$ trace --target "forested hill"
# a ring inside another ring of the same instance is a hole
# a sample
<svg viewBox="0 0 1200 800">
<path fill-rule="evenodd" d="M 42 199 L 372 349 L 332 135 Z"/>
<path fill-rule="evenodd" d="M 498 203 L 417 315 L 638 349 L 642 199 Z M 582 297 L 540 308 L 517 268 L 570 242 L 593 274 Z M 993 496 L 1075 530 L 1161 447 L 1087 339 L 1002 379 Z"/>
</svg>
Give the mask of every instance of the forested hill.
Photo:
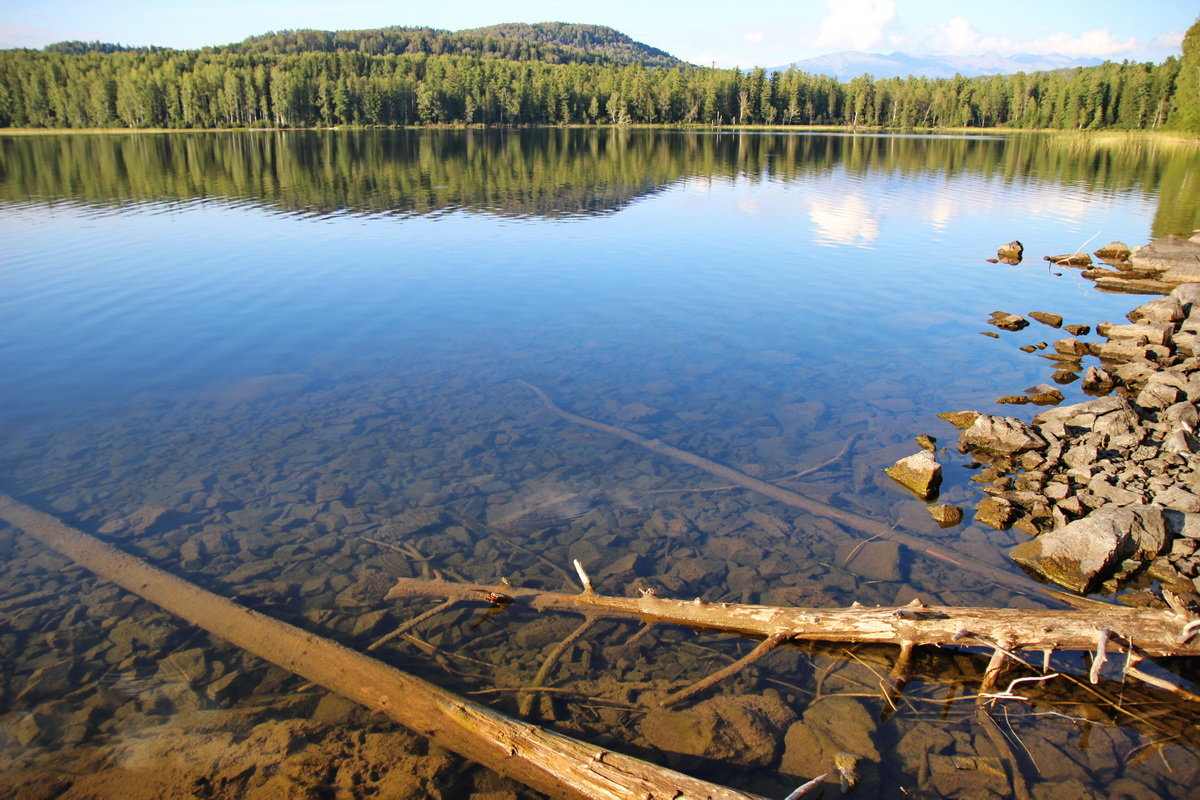
<svg viewBox="0 0 1200 800">
<path fill-rule="evenodd" d="M 626 64 L 634 63 L 662 67 L 681 67 L 689 65 L 663 51 L 638 42 L 618 31 L 604 26 L 548 22 L 533 24 L 504 24 L 455 32 L 430 28 L 402 27 L 339 31 L 301 30 L 273 32 L 248 38 L 241 42 L 210 49 L 217 52 L 282 55 L 312 52 L 359 52 L 370 55 L 456 55 L 520 61 L 539 61 L 551 63 Z"/>
<path fill-rule="evenodd" d="M 326 127 L 344 125 L 510 124 L 583 124 L 830 125 L 926 128 L 999 126 L 1080 130 L 1173 128 L 1200 132 L 1200 29 L 1199 20 L 1185 34 L 1182 56 L 1159 64 L 1124 62 L 1067 70 L 974 78 L 873 80 L 865 76 L 846 82 L 802 72 L 653 66 L 642 59 L 624 63 L 600 52 L 580 55 L 587 48 L 619 47 L 623 35 L 588 26 L 505 26 L 446 35 L 498 48 L 494 52 L 436 51 L 438 36 L 415 29 L 384 29 L 353 35 L 297 32 L 260 37 L 231 47 L 190 50 L 143 49 L 109 52 L 93 43 L 81 52 L 0 50 L 0 127 L 90 128 Z M 424 41 L 416 50 L 372 52 L 379 31 L 389 31 L 393 42 Z M 531 57 L 540 47 L 578 54 L 566 61 Z M 560 45 L 530 40 L 540 36 L 559 36 Z M 504 54 L 507 47 L 528 48 L 524 56 Z"/>
</svg>

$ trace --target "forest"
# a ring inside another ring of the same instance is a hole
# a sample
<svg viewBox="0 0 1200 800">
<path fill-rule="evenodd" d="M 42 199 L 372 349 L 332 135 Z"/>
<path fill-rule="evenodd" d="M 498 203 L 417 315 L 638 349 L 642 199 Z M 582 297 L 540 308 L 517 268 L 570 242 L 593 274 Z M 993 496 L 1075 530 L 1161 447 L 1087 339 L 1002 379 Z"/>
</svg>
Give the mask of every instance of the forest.
<svg viewBox="0 0 1200 800">
<path fill-rule="evenodd" d="M 343 32 L 301 31 L 269 34 L 229 46 L 184 51 L 156 48 L 129 49 L 95 43 L 63 43 L 41 50 L 0 50 L 0 126 L 40 128 L 126 127 L 131 128 L 317 127 L 346 125 L 547 124 L 837 125 L 906 128 L 1003 127 L 1078 130 L 1200 129 L 1200 20 L 1185 36 L 1182 56 L 1158 64 L 1126 62 L 1066 70 L 973 78 L 875 80 L 866 75 L 848 82 L 792 70 L 781 72 L 654 65 L 669 56 L 604 27 L 564 25 L 558 32 L 538 26 L 506 26 L 455 32 L 400 28 Z"/>
</svg>

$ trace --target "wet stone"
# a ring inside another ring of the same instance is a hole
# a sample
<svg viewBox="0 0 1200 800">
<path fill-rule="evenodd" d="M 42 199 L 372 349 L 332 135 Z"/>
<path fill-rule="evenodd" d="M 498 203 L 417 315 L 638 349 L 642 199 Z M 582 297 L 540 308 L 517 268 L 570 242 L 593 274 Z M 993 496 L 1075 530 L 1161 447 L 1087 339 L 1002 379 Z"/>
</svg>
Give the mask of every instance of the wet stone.
<svg viewBox="0 0 1200 800">
<path fill-rule="evenodd" d="M 1017 512 L 1012 503 L 1006 499 L 995 497 L 984 497 L 978 504 L 975 516 L 976 521 L 997 530 L 1006 530 L 1016 518 Z"/>
<path fill-rule="evenodd" d="M 942 468 L 932 453 L 926 449 L 918 453 L 899 460 L 885 470 L 886 474 L 919 497 L 926 499 L 936 494 L 942 479 Z"/>
<path fill-rule="evenodd" d="M 1041 323 L 1054 328 L 1062 327 L 1063 319 L 1060 315 L 1047 312 L 1037 311 L 1033 311 L 1028 314 L 1029 317 Z"/>
<path fill-rule="evenodd" d="M 946 504 L 931 505 L 927 507 L 928 512 L 938 525 L 943 528 L 947 528 L 955 526 L 961 523 L 964 517 L 962 509 L 957 506 Z"/>
<path fill-rule="evenodd" d="M 1019 315 L 1001 311 L 997 311 L 992 313 L 988 323 L 1003 330 L 1012 331 L 1018 331 L 1028 326 L 1029 322 Z"/>
</svg>

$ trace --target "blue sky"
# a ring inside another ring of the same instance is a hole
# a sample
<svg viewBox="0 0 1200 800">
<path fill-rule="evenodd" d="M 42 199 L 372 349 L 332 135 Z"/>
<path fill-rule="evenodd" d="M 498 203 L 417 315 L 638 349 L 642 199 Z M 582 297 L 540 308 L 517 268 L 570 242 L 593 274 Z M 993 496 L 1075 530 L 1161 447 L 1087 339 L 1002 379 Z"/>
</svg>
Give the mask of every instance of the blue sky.
<svg viewBox="0 0 1200 800">
<path fill-rule="evenodd" d="M 1200 11 L 1194 0 L 1141 0 L 1121 3 L 1091 0 L 996 0 L 980 3 L 957 0 L 758 0 L 748 3 L 713 0 L 446 0 L 439 2 L 400 0 L 346 0 L 340 3 L 295 0 L 0 0 L 0 47 L 36 47 L 66 39 L 99 40 L 134 45 L 158 45 L 182 48 L 228 43 L 271 30 L 295 28 L 345 29 L 418 24 L 451 30 L 505 22 L 560 21 L 608 25 L 690 62 L 723 66 L 771 66 L 826 53 L 850 50 L 927 54 L 1058 53 L 1070 56 L 1157 61 L 1179 52 L 1180 37 Z"/>
</svg>

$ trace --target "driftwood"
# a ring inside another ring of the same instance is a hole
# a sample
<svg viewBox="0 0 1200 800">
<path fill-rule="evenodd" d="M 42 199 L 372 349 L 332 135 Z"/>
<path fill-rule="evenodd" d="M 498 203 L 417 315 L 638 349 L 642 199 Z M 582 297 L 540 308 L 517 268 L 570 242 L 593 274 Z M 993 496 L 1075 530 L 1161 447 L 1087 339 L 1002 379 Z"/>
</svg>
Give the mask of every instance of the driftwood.
<svg viewBox="0 0 1200 800">
<path fill-rule="evenodd" d="M 1022 594 L 1043 595 L 1042 587 L 1031 579 L 972 559 L 941 546 L 866 517 L 841 509 L 749 475 L 733 468 L 667 444 L 658 439 L 652 439 L 622 428 L 585 417 L 561 408 L 541 389 L 525 381 L 519 381 L 534 392 L 548 410 L 568 421 L 612 435 L 654 452 L 700 469 L 735 485 L 758 493 L 771 499 L 831 520 L 871 537 L 887 538 L 927 556 L 975 573 L 988 580 Z"/>
<path fill-rule="evenodd" d="M 1153 610 L 1110 606 L 1079 610 L 1008 609 L 928 606 L 917 601 L 902 607 L 794 608 L 667 599 L 648 592 L 634 598 L 607 596 L 596 593 L 581 565 L 575 563 L 585 590 L 576 595 L 499 585 L 476 585 L 400 577 L 385 598 L 433 597 L 498 605 L 521 604 L 536 610 L 565 611 L 589 616 L 663 622 L 760 638 L 762 642 L 739 662 L 667 699 L 668 703 L 681 701 L 754 661 L 785 642 L 807 640 L 897 645 L 901 650 L 895 680 L 903 681 L 903 669 L 914 647 L 925 645 L 984 647 L 994 652 L 979 692 L 990 693 L 1008 658 L 1020 660 L 1020 651 L 1040 651 L 1046 655 L 1059 649 L 1094 653 L 1094 664 L 1102 664 L 1109 652 L 1125 653 L 1124 674 L 1196 701 L 1200 699 L 1170 682 L 1138 670 L 1137 663 L 1148 656 L 1200 656 L 1200 619 L 1174 610 Z M 1093 683 L 1100 677 L 1097 665 L 1091 675 Z"/>
<path fill-rule="evenodd" d="M 566 800 L 760 800 L 757 796 L 714 785 L 502 715 L 332 641 L 241 606 L 165 572 L 0 493 L 0 518 L 85 568 L 197 626 L 253 654 L 382 714 L 441 745 L 548 795 Z"/>
</svg>

